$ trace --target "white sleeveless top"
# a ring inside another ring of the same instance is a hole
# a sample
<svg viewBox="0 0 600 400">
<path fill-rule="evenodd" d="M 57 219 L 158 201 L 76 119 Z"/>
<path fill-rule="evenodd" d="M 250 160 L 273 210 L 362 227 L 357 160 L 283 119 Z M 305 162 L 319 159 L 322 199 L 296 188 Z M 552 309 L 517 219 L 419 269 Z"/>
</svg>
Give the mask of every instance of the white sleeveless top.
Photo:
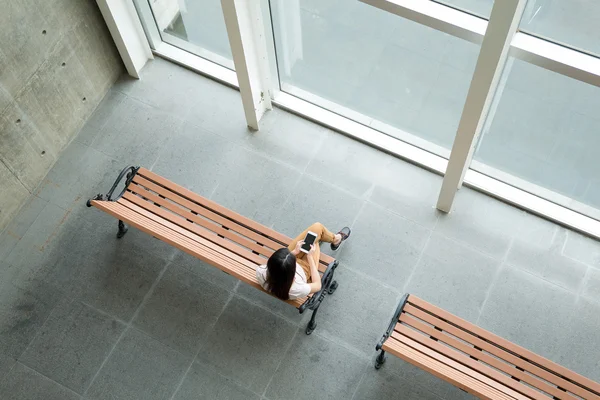
<svg viewBox="0 0 600 400">
<path fill-rule="evenodd" d="M 292 300 L 299 298 L 303 298 L 309 295 L 311 290 L 310 286 L 307 282 L 307 278 L 304 271 L 300 265 L 296 264 L 296 273 L 291 287 L 289 293 L 289 298 Z M 262 265 L 257 268 L 256 272 L 256 276 L 260 285 L 266 290 L 268 291 L 266 282 L 267 274 L 267 265 Z"/>
</svg>

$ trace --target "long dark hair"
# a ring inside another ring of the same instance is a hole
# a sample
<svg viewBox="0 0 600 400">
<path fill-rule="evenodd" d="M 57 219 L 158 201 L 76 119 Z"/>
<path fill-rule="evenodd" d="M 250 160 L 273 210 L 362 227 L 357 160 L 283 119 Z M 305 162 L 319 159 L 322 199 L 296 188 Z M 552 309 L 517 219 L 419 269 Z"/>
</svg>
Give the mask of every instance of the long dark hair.
<svg viewBox="0 0 600 400">
<path fill-rule="evenodd" d="M 293 283 L 296 271 L 296 257 L 286 248 L 281 248 L 273 253 L 267 262 L 267 275 L 266 282 L 269 291 L 279 298 L 285 300 L 289 300 L 289 291 Z"/>
</svg>

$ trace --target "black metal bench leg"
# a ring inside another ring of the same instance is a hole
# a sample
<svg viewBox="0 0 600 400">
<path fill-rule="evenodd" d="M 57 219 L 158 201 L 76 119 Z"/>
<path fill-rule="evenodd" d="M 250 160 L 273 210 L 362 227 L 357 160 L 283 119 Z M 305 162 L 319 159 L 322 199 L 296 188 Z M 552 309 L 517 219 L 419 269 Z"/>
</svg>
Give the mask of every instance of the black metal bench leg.
<svg viewBox="0 0 600 400">
<path fill-rule="evenodd" d="M 334 293 L 338 286 L 338 284 L 336 280 L 332 281 L 328 289 L 328 294 L 330 294 L 330 295 Z"/>
<path fill-rule="evenodd" d="M 315 319 L 318 309 L 317 307 L 313 312 L 310 320 L 305 331 L 307 335 L 310 335 L 316 329 L 317 325 Z"/>
<path fill-rule="evenodd" d="M 376 359 L 375 366 L 376 369 L 380 369 L 381 367 L 385 362 L 387 358 L 385 355 L 385 351 L 383 350 L 382 349 L 379 355 L 378 355 Z"/>
<path fill-rule="evenodd" d="M 118 229 L 117 238 L 121 238 L 125 235 L 128 230 L 128 228 L 121 219 L 118 222 Z"/>
</svg>

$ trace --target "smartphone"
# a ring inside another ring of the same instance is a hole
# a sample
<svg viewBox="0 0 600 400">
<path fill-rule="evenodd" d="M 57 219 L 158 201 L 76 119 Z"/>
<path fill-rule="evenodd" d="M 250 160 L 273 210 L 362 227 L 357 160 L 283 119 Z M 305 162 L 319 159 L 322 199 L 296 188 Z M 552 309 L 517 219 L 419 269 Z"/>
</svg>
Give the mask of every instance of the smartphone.
<svg viewBox="0 0 600 400">
<path fill-rule="evenodd" d="M 310 251 L 311 247 L 315 242 L 317 236 L 314 232 L 308 231 L 304 240 L 304 244 L 301 246 L 300 250 L 305 253 L 307 253 Z"/>
</svg>

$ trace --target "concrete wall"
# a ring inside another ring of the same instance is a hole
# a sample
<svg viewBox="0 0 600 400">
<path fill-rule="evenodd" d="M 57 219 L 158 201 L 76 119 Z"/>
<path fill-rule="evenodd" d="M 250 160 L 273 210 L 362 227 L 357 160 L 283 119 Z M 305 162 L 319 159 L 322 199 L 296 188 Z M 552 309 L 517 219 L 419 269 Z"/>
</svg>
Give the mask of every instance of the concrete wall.
<svg viewBox="0 0 600 400">
<path fill-rule="evenodd" d="M 62 149 L 71 141 L 111 86 L 123 71 L 123 65 L 111 37 L 94 0 L 0 0 L 0 232 L 16 213 L 29 194 L 33 192 L 57 159 Z"/>
</svg>

